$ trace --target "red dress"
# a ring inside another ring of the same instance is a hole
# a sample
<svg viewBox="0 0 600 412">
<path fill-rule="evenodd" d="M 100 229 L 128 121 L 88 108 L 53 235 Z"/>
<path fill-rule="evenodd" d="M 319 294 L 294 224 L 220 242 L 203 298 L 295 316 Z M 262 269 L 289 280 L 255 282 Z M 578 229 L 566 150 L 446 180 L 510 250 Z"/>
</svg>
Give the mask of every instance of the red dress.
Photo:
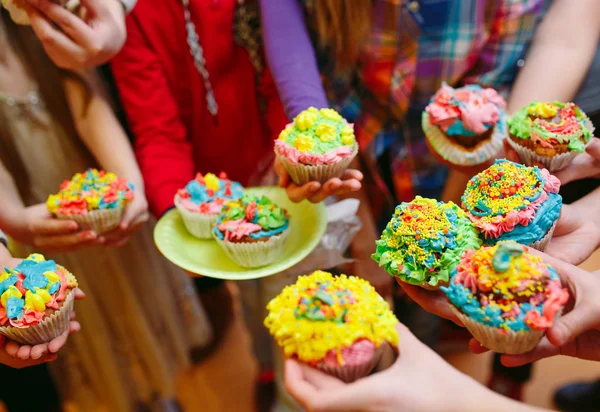
<svg viewBox="0 0 600 412">
<path fill-rule="evenodd" d="M 226 171 L 231 179 L 247 184 L 251 176 L 272 157 L 273 140 L 288 122 L 270 74 L 265 69 L 257 86 L 256 73 L 246 50 L 234 42 L 234 14 L 237 0 L 190 0 L 190 10 L 203 50 L 210 79 L 218 106 L 218 115 L 214 118 L 207 109 L 203 80 L 196 68 L 187 43 L 183 6 L 179 0 L 140 0 L 127 19 L 128 38 L 123 50 L 112 62 L 112 69 L 135 141 L 135 151 L 145 182 L 147 195 L 151 210 L 159 217 L 172 206 L 174 194 L 198 173 Z"/>
</svg>

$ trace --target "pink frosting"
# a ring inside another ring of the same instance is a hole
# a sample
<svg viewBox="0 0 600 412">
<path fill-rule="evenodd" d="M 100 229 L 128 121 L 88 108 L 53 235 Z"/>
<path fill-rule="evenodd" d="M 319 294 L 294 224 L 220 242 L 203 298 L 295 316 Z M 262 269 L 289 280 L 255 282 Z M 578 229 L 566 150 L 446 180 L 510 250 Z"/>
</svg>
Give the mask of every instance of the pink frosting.
<svg viewBox="0 0 600 412">
<path fill-rule="evenodd" d="M 363 364 L 371 361 L 376 349 L 375 344 L 367 339 L 359 339 L 353 343 L 350 347 L 345 347 L 341 349 L 341 355 L 345 366 L 354 366 Z M 322 362 L 328 366 L 339 366 L 337 350 L 330 350 L 326 355 Z"/>
<path fill-rule="evenodd" d="M 179 205 L 188 210 L 205 214 L 216 214 L 220 213 L 223 207 L 224 200 L 218 197 L 215 201 L 196 204 L 187 198 L 178 197 Z"/>
<path fill-rule="evenodd" d="M 506 108 L 506 103 L 496 90 L 489 88 L 484 89 L 480 92 L 475 92 L 465 89 L 455 89 L 444 83 L 425 110 L 430 114 L 430 123 L 439 126 L 442 130 L 447 131 L 449 127 L 457 121 L 462 120 L 463 125 L 466 129 L 478 134 L 483 134 L 487 129 L 486 125 L 495 124 L 500 120 L 500 109 Z M 457 105 L 453 100 L 453 97 L 461 103 Z"/>
<path fill-rule="evenodd" d="M 318 154 L 301 152 L 295 148 L 290 146 L 282 140 L 277 140 L 275 143 L 275 147 L 279 155 L 284 157 L 293 164 L 298 164 L 298 163 L 317 166 L 320 165 L 327 165 L 336 163 L 352 155 L 354 148 L 353 146 L 342 146 L 323 154 Z"/>
<path fill-rule="evenodd" d="M 569 294 L 567 290 L 562 288 L 560 281 L 557 279 L 549 282 L 548 285 L 548 297 L 543 306 L 543 315 L 540 315 L 539 312 L 532 310 L 526 314 L 525 319 L 526 324 L 531 328 L 535 330 L 546 330 L 552 326 L 556 316 L 561 310 L 567 302 L 569 298 Z"/>
<path fill-rule="evenodd" d="M 467 213 L 476 227 L 480 229 L 484 234 L 485 238 L 498 238 L 504 233 L 512 231 L 518 225 L 527 226 L 534 218 L 537 210 L 548 198 L 548 193 L 558 193 L 561 185 L 560 180 L 554 176 L 546 169 L 541 169 L 542 179 L 545 181 L 543 190 L 539 197 L 526 208 L 521 210 L 512 210 L 505 215 L 500 215 L 496 216 L 489 222 L 483 222 L 481 216 L 476 216 L 468 212 Z"/>
<path fill-rule="evenodd" d="M 226 241 L 236 240 L 240 240 L 245 237 L 250 235 L 252 233 L 262 230 L 261 226 L 257 224 L 245 221 L 243 218 L 238 220 L 232 220 L 222 223 L 218 225 L 218 230 L 223 233 Z"/>
</svg>

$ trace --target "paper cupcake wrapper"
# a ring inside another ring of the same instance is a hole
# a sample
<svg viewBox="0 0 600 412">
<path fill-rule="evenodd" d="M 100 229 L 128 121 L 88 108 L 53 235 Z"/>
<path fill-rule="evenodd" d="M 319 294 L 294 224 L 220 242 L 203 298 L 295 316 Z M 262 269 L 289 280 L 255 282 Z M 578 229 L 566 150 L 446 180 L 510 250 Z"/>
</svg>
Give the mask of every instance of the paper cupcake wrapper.
<svg viewBox="0 0 600 412">
<path fill-rule="evenodd" d="M 384 345 L 382 344 L 375 351 L 371 359 L 363 364 L 357 365 L 343 365 L 331 366 L 323 363 L 319 363 L 315 366 L 320 370 L 341 380 L 347 383 L 350 383 L 368 375 L 377 365 L 382 358 Z"/>
<path fill-rule="evenodd" d="M 472 336 L 478 340 L 481 345 L 490 350 L 497 353 L 514 354 L 521 354 L 526 353 L 534 349 L 538 344 L 544 335 L 546 331 L 506 331 L 502 329 L 491 327 L 477 321 L 462 313 L 451 304 L 452 309 L 457 315 L 459 319 L 472 335 Z"/>
<path fill-rule="evenodd" d="M 0 333 L 10 339 L 20 344 L 35 345 L 49 342 L 63 333 L 68 329 L 74 305 L 76 287 L 74 287 L 67 296 L 61 307 L 51 315 L 43 318 L 38 324 L 22 328 L 18 328 L 11 325 L 0 327 Z M 64 268 L 60 266 L 58 267 L 64 271 L 71 282 L 76 281 L 73 275 Z"/>
<path fill-rule="evenodd" d="M 542 252 L 544 252 L 550 242 L 557 224 L 557 220 L 551 227 L 543 238 L 529 245 L 531 247 Z"/>
<path fill-rule="evenodd" d="M 241 243 L 229 242 L 215 237 L 220 246 L 224 249 L 228 256 L 240 266 L 248 268 L 255 268 L 265 266 L 274 262 L 281 257 L 285 243 L 289 233 L 289 228 L 281 234 L 276 236 L 272 236 L 268 241 Z"/>
<path fill-rule="evenodd" d="M 449 281 L 445 282 L 443 281 L 439 281 L 436 286 L 433 286 L 426 282 L 422 284 L 418 285 L 419 286 L 424 289 L 430 291 L 436 291 L 440 290 L 440 287 L 445 287 L 449 285 Z"/>
<path fill-rule="evenodd" d="M 61 219 L 70 220 L 77 222 L 81 230 L 92 230 L 99 234 L 103 234 L 111 231 L 118 227 L 121 221 L 124 210 L 123 206 L 110 209 L 95 210 L 83 215 L 68 215 L 56 214 L 57 218 Z"/>
<path fill-rule="evenodd" d="M 561 170 L 568 166 L 576 157 L 583 153 L 575 152 L 569 152 L 560 154 L 550 157 L 541 155 L 526 147 L 521 146 L 509 137 L 507 140 L 509 144 L 519 155 L 521 162 L 522 163 L 528 166 L 535 166 L 537 162 L 543 164 L 545 168 L 552 172 Z M 590 139 L 586 145 L 586 147 L 591 143 L 592 139 Z"/>
<path fill-rule="evenodd" d="M 303 185 L 312 181 L 317 181 L 321 183 L 324 183 L 330 179 L 341 177 L 349 166 L 358 153 L 358 145 L 355 144 L 353 153 L 349 156 L 333 164 L 327 165 L 321 165 L 315 166 L 298 163 L 294 164 L 290 162 L 287 158 L 279 154 L 276 148 L 275 151 L 276 156 L 283 165 L 294 183 L 298 185 Z"/>
<path fill-rule="evenodd" d="M 213 226 L 217 221 L 219 217 L 219 213 L 211 214 L 204 214 L 188 210 L 181 206 L 176 199 L 175 205 L 183 220 L 185 226 L 189 233 L 198 238 L 203 239 L 213 239 L 212 229 L 213 231 Z"/>
<path fill-rule="evenodd" d="M 453 164 L 461 166 L 473 166 L 481 164 L 495 157 L 497 153 L 502 149 L 503 141 L 507 135 L 507 131 L 506 122 L 498 122 L 489 140 L 479 143 L 475 150 L 470 150 L 462 146 L 445 135 L 438 126 L 430 124 L 428 112 L 423 112 L 422 119 L 422 128 L 427 139 L 432 148 L 445 160 Z"/>
</svg>

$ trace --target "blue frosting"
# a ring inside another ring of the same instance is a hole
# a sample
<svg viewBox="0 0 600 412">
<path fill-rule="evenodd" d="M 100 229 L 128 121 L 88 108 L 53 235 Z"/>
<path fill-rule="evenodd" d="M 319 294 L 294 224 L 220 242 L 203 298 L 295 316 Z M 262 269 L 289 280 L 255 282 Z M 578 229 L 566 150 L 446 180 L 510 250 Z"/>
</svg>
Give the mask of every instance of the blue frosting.
<svg viewBox="0 0 600 412">
<path fill-rule="evenodd" d="M 542 239 L 557 219 L 559 218 L 562 205 L 562 198 L 559 194 L 553 193 L 548 193 L 548 199 L 539 206 L 533 220 L 527 226 L 517 225 L 512 231 L 503 233 L 499 238 L 493 239 L 484 239 L 484 243 L 488 245 L 494 245 L 499 241 L 511 240 L 525 245 L 529 245 Z"/>
<path fill-rule="evenodd" d="M 53 294 L 57 292 L 59 290 L 60 286 L 61 285 L 59 281 L 57 281 L 50 285 L 49 291 L 48 289 L 49 294 Z"/>
<path fill-rule="evenodd" d="M 13 286 L 17 283 L 18 279 L 18 277 L 17 276 L 13 274 L 6 279 L 4 281 L 0 282 L 0 295 L 1 295 L 10 287 L 8 286 Z"/>
<path fill-rule="evenodd" d="M 478 299 L 472 294 L 471 290 L 462 285 L 454 282 L 457 271 L 455 268 L 452 273 L 449 286 L 440 288 L 446 295 L 452 304 L 463 313 L 467 315 L 472 319 L 489 326 L 494 327 L 498 327 L 505 325 L 510 329 L 514 331 L 530 331 L 531 329 L 526 325 L 525 320 L 527 313 L 532 310 L 538 311 L 542 316 L 543 312 L 543 304 L 532 306 L 530 303 L 526 302 L 520 304 L 521 311 L 515 319 L 508 319 L 502 318 L 502 311 L 499 307 L 494 305 L 482 306 Z M 549 276 L 552 281 L 559 278 L 553 268 L 548 267 Z"/>
<path fill-rule="evenodd" d="M 18 271 L 22 272 L 25 277 L 23 284 L 23 288 L 33 290 L 34 287 L 45 288 L 48 284 L 48 278 L 42 274 L 48 271 L 53 272 L 57 271 L 56 263 L 52 260 L 37 262 L 30 260 L 25 260 L 15 268 Z"/>
<path fill-rule="evenodd" d="M 23 299 L 13 297 L 9 297 L 6 301 L 6 316 L 10 319 L 20 319 L 22 315 L 22 311 L 25 303 Z"/>
<path fill-rule="evenodd" d="M 203 203 L 212 202 L 218 198 L 235 200 L 241 198 L 243 195 L 243 188 L 241 184 L 237 182 L 231 181 L 231 196 L 225 194 L 226 190 L 226 180 L 220 179 L 219 184 L 219 189 L 211 196 L 208 192 L 206 186 L 201 184 L 196 180 L 192 180 L 187 184 L 185 189 L 190 195 L 189 199 L 193 204 L 199 205 Z"/>
</svg>

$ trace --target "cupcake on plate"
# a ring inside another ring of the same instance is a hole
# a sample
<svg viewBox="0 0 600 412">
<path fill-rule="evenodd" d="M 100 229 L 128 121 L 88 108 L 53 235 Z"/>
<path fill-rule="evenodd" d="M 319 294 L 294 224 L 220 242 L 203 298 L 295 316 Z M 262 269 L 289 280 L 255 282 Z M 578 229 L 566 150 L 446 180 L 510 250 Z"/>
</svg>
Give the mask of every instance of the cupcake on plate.
<svg viewBox="0 0 600 412">
<path fill-rule="evenodd" d="M 529 105 L 522 108 L 509 119 L 509 137 L 508 142 L 518 153 L 522 161 L 528 165 L 533 165 L 537 162 L 541 163 L 552 172 L 567 167 L 577 155 L 584 152 L 586 147 L 590 142 L 593 135 L 594 127 L 585 113 L 575 104 L 556 101 L 550 102 L 541 102 L 535 101 Z"/>
<path fill-rule="evenodd" d="M 318 110 L 312 106 L 298 115 L 281 133 L 275 144 L 275 154 L 287 171 L 294 183 L 301 185 L 315 180 L 323 183 L 332 178 L 341 177 L 358 152 L 358 145 L 355 138 L 353 125 L 346 122 L 335 110 L 326 108 Z"/>
<path fill-rule="evenodd" d="M 470 85 L 455 89 L 444 83 L 441 88 L 433 97 L 423 113 L 422 120 L 422 126 L 428 143 L 437 154 L 450 163 L 461 166 L 472 166 L 480 164 L 492 159 L 501 148 L 507 133 L 505 114 L 506 102 L 494 89 L 482 87 L 478 85 Z"/>
<path fill-rule="evenodd" d="M 547 170 L 536 167 L 529 167 L 499 158 L 491 167 L 471 178 L 462 197 L 462 206 L 473 223 L 478 228 L 485 243 L 491 245 L 503 240 L 511 240 L 543 251 L 549 243 L 561 212 L 562 198 L 558 193 L 560 188 L 560 181 Z"/>
<path fill-rule="evenodd" d="M 81 230 L 92 230 L 99 234 L 108 232 L 118 227 L 125 208 L 134 198 L 134 186 L 125 179 L 117 177 L 115 174 L 94 169 L 89 169 L 85 172 L 76 174 L 70 181 L 64 181 L 60 187 L 60 191 L 56 194 L 49 196 L 46 203 L 48 211 L 60 219 L 69 219 L 77 222 Z"/>
<path fill-rule="evenodd" d="M 453 273 L 450 285 L 442 288 L 460 320 L 475 338 L 485 347 L 497 353 L 518 354 L 529 352 L 539 343 L 546 331 L 560 314 L 569 297 L 568 291 L 562 288 L 559 277 L 551 266 L 544 263 L 540 257 L 525 253 L 523 246 L 507 240 L 492 247 L 484 247 L 477 251 L 466 251 L 458 267 Z"/>
<path fill-rule="evenodd" d="M 411 202 L 398 205 L 392 218 L 376 243 L 376 251 L 371 257 L 390 274 L 409 284 L 420 286 L 429 290 L 435 290 L 449 281 L 450 273 L 456 266 L 465 250 L 480 248 L 482 243 L 477 231 L 462 209 L 451 202 L 446 203 L 418 196 Z"/>
<path fill-rule="evenodd" d="M 225 203 L 232 200 L 236 200 L 241 198 L 243 194 L 243 188 L 241 184 L 228 179 L 226 174 L 222 172 L 218 177 L 211 173 L 204 176 L 198 172 L 195 179 L 189 182 L 184 189 L 180 189 L 177 193 L 174 200 L 177 209 L 181 215 L 187 230 L 194 236 L 203 239 L 212 239 L 212 232 L 213 226 L 219 217 Z"/>
<path fill-rule="evenodd" d="M 283 349 L 285 357 L 292 357 L 334 376 L 346 382 L 351 382 L 369 374 L 379 362 L 386 342 L 395 347 L 398 347 L 398 334 L 395 326 L 398 321 L 386 302 L 367 281 L 356 277 L 343 275 L 337 276 L 321 271 L 317 271 L 309 275 L 300 276 L 295 284 L 285 287 L 279 295 L 269 302 L 267 309 L 269 313 L 264 322 L 277 343 Z"/>
<path fill-rule="evenodd" d="M 0 273 L 0 334 L 22 344 L 34 345 L 49 342 L 66 331 L 69 327 L 70 318 L 73 307 L 75 296 L 74 289 L 78 286 L 75 278 L 68 270 L 51 260 L 46 260 L 42 255 L 32 254 L 13 269 L 6 267 Z"/>
<path fill-rule="evenodd" d="M 266 196 L 259 197 L 249 194 L 245 194 L 242 198 L 234 201 L 228 202 L 223 209 L 213 228 L 213 236 L 233 261 L 242 267 L 253 268 L 269 265 L 278 259 L 282 254 L 289 231 L 289 217 L 286 210 L 276 205 Z"/>
</svg>

